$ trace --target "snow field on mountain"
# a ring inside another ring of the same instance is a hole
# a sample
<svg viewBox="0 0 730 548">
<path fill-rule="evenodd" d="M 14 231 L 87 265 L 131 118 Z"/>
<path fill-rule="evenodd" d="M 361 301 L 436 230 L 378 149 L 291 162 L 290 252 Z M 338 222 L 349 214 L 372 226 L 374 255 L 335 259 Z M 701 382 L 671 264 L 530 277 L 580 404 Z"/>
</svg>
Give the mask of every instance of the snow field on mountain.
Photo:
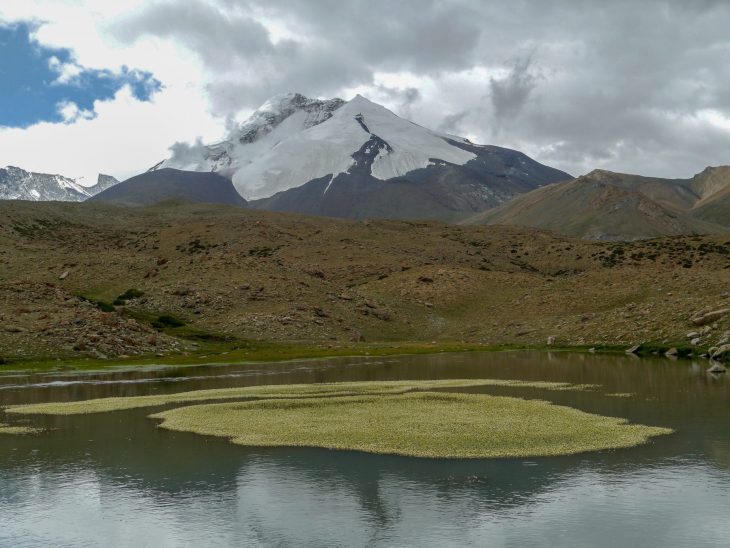
<svg viewBox="0 0 730 548">
<path fill-rule="evenodd" d="M 476 157 L 473 153 L 463 150 L 448 143 L 445 137 L 404 119 L 359 95 L 339 108 L 334 100 L 317 105 L 315 100 L 309 100 L 296 94 L 275 96 L 268 101 L 247 120 L 230 140 L 207 147 L 198 158 L 187 158 L 185 164 L 173 158 L 164 163 L 163 167 L 200 171 L 214 171 L 231 178 L 238 192 L 248 200 L 268 197 L 279 192 L 300 186 L 312 180 L 329 175 L 331 179 L 349 170 L 354 164 L 353 155 L 375 135 L 389 144 L 391 149 L 382 148 L 373 162 L 371 170 L 375 178 L 386 180 L 428 166 L 435 160 L 461 165 Z"/>
</svg>

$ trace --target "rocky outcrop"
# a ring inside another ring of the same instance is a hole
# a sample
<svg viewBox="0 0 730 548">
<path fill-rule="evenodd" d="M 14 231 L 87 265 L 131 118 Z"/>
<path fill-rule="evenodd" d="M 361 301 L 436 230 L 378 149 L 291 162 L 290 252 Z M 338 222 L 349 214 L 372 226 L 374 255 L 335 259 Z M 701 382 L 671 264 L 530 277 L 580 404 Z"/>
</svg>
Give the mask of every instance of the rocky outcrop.
<svg viewBox="0 0 730 548">
<path fill-rule="evenodd" d="M 13 356 L 82 356 L 102 359 L 123 356 L 156 354 L 182 350 L 184 346 L 176 340 L 155 330 L 149 326 L 115 312 L 105 312 L 95 303 L 73 295 L 63 288 L 50 283 L 43 284 L 37 283 L 17 282 L 0 284 L 0 348 L 13 348 Z M 22 301 L 23 307 L 11 305 Z M 12 319 L 5 311 L 13 311 Z"/>
</svg>

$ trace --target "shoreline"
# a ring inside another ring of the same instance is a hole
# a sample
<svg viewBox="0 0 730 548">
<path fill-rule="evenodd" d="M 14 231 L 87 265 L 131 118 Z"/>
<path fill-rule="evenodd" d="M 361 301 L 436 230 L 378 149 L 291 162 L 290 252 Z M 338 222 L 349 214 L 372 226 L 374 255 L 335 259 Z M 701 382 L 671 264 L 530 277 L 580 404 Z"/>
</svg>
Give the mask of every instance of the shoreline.
<svg viewBox="0 0 730 548">
<path fill-rule="evenodd" d="M 300 343 L 277 343 L 258 341 L 246 341 L 243 348 L 232 345 L 212 344 L 193 352 L 183 352 L 161 356 L 133 356 L 109 359 L 87 358 L 61 359 L 44 358 L 36 359 L 10 359 L 0 366 L 0 375 L 10 373 L 99 371 L 118 368 L 133 369 L 154 366 L 167 368 L 244 363 L 264 363 L 336 358 L 367 358 L 391 356 L 426 355 L 472 352 L 561 352 L 626 355 L 629 349 L 624 345 L 528 345 L 443 342 L 430 343 L 414 341 L 400 342 L 360 343 L 340 345 L 315 345 Z M 638 357 L 663 357 L 666 351 L 680 345 L 644 343 L 632 354 Z M 682 346 L 677 356 L 665 359 L 681 359 L 702 358 L 706 351 L 703 347 L 690 347 Z"/>
</svg>

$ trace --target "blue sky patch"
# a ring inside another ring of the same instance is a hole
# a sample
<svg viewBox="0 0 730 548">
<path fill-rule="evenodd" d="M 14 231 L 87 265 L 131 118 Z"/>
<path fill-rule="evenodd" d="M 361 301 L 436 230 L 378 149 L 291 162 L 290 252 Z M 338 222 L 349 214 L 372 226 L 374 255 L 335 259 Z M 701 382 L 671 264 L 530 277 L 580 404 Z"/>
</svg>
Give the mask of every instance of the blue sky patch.
<svg viewBox="0 0 730 548">
<path fill-rule="evenodd" d="M 110 99 L 123 86 L 129 84 L 136 98 L 147 102 L 153 94 L 161 89 L 161 83 L 150 73 L 123 67 L 119 73 L 106 70 L 85 70 L 66 83 L 58 83 L 59 72 L 51 66 L 56 58 L 62 65 L 74 61 L 70 50 L 47 48 L 32 41 L 30 37 L 32 26 L 24 24 L 9 26 L 0 26 L 0 126 L 25 127 L 41 121 L 60 122 L 64 120 L 58 110 L 59 103 L 73 102 L 82 110 L 92 110 L 94 100 Z"/>
</svg>

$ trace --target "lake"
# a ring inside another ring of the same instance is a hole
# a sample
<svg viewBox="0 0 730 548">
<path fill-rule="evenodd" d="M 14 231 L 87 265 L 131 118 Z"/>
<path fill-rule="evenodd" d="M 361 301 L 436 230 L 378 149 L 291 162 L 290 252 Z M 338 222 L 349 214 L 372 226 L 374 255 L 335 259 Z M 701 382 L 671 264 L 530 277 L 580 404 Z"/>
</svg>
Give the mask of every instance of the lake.
<svg viewBox="0 0 730 548">
<path fill-rule="evenodd" d="M 493 386 L 470 391 L 541 399 L 595 413 L 626 418 L 633 422 L 676 429 L 675 433 L 631 449 L 549 458 L 482 460 L 432 460 L 317 449 L 249 448 L 229 444 L 226 440 L 163 430 L 146 417 L 158 408 L 79 416 L 0 417 L 0 422 L 26 421 L 49 430 L 37 436 L 0 436 L 0 547 L 72 546 L 441 546 L 604 546 L 609 547 L 728 546 L 730 537 L 730 383 L 726 375 L 707 375 L 707 362 L 548 352 L 497 352 L 366 358 L 344 358 L 261 364 L 207 365 L 179 368 L 114 369 L 101 372 L 0 374 L 0 405 L 163 393 L 236 386 L 368 380 L 474 378 L 540 380 L 602 385 L 593 391 L 555 391 Z"/>
</svg>

